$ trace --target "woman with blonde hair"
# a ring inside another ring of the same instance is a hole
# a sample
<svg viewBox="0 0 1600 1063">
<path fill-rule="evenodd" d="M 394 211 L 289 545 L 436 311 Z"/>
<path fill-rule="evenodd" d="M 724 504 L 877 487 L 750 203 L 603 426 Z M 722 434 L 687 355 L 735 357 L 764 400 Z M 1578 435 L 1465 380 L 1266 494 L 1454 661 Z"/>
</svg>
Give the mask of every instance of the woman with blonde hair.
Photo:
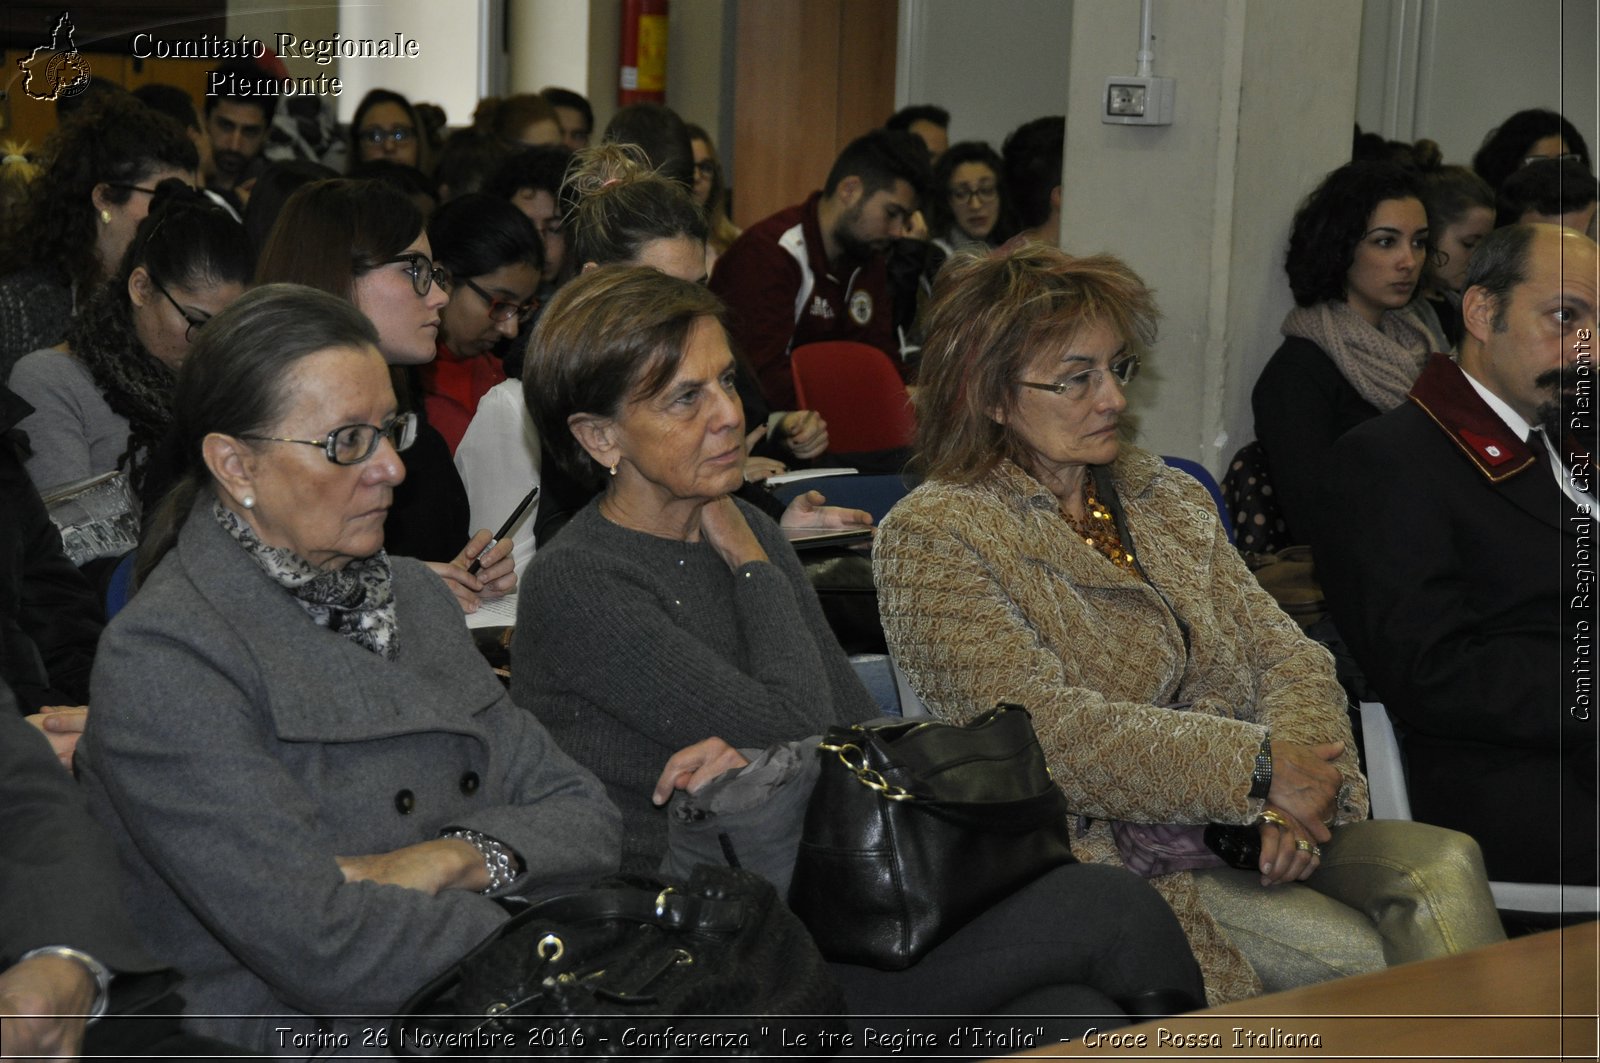
<svg viewBox="0 0 1600 1063">
<path fill-rule="evenodd" d="M 715 256 L 725 253 L 743 231 L 729 218 L 729 190 L 715 145 L 706 131 L 698 125 L 691 124 L 687 126 L 694 158 L 695 175 L 693 193 L 696 203 L 706 212 L 709 226 L 709 244 Z"/>
<path fill-rule="evenodd" d="M 1080 859 L 1138 870 L 1166 897 L 1190 937 L 1213 1003 L 1471 947 L 1502 938 L 1476 844 L 1467 836 L 1411 822 L 1367 822 L 1367 795 L 1333 662 L 1264 592 L 1229 542 L 1206 490 L 1191 477 L 1119 438 L 1127 386 L 1156 335 L 1152 293 L 1126 265 L 1109 255 L 1075 258 L 1035 244 L 1000 258 L 959 258 L 940 275 L 929 315 L 919 398 L 918 457 L 927 479 L 885 518 L 872 554 L 883 625 L 893 655 L 934 715 L 965 721 L 1000 700 L 1026 705 L 1076 823 L 1072 845 Z"/>
</svg>

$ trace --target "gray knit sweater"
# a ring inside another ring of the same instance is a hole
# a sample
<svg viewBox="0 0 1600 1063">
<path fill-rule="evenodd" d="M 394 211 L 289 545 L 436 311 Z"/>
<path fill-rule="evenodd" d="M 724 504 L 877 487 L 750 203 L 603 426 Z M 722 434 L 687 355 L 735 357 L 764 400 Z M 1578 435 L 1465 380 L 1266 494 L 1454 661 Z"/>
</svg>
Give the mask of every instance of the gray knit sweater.
<svg viewBox="0 0 1600 1063">
<path fill-rule="evenodd" d="M 512 661 L 513 701 L 534 711 L 562 748 L 601 778 L 624 817 L 624 869 L 654 869 L 666 849 L 666 813 L 650 804 L 650 794 L 670 754 L 708 737 L 719 736 L 737 748 L 759 747 L 820 733 L 832 724 L 866 719 L 880 714 L 830 630 L 792 547 L 771 519 L 741 501 L 739 505 L 772 562 L 749 564 L 732 573 L 710 545 L 664 539 L 619 527 L 602 517 L 593 501 L 549 545 L 540 550 L 522 581 Z"/>
<path fill-rule="evenodd" d="M 46 347 L 23 356 L 11 371 L 9 386 L 35 409 L 19 426 L 28 435 L 33 454 L 25 460 L 28 474 L 40 492 L 117 469 L 120 456 L 129 449 L 129 420 L 112 409 L 85 364 L 68 353 Z"/>
</svg>

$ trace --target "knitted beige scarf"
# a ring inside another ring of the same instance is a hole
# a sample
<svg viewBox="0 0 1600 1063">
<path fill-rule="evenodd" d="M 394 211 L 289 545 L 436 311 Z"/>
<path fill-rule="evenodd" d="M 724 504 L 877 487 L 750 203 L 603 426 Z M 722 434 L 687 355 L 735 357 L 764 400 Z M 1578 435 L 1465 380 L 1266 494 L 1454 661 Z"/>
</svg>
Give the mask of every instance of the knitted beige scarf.
<svg viewBox="0 0 1600 1063">
<path fill-rule="evenodd" d="M 1337 300 L 1291 309 L 1280 328 L 1284 335 L 1302 338 L 1318 344 L 1362 397 L 1381 410 L 1392 409 L 1404 401 L 1429 354 L 1449 347 L 1433 310 L 1420 300 L 1402 309 L 1384 312 L 1376 329 L 1344 301 Z"/>
</svg>

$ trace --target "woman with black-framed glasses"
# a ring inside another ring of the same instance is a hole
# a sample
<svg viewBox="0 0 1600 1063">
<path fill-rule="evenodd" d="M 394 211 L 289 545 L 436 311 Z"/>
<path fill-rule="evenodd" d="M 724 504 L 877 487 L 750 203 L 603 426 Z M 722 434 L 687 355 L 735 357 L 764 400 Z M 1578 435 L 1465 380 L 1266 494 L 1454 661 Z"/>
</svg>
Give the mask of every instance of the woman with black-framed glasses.
<svg viewBox="0 0 1600 1063">
<path fill-rule="evenodd" d="M 929 231 L 934 244 L 947 254 L 962 250 L 983 253 L 1004 243 L 1017 230 L 1004 189 L 1004 166 L 998 153 L 985 142 L 967 141 L 951 146 L 940 158 L 935 168 L 934 193 L 928 204 Z"/>
<path fill-rule="evenodd" d="M 123 861 L 127 897 L 161 957 L 187 972 L 184 1024 L 270 1055 L 291 1035 L 353 1045 L 382 1024 L 354 1018 L 391 1013 L 415 990 L 494 931 L 508 916 L 495 899 L 614 873 L 619 861 L 619 819 L 597 781 L 556 747 L 533 715 L 514 704 L 473 645 L 454 599 L 420 563 L 385 552 L 385 515 L 407 471 L 398 450 L 413 433 L 414 415 L 400 412 L 375 326 L 347 301 L 301 285 L 267 285 L 244 296 L 207 327 L 179 378 L 172 440 L 180 477 L 151 522 L 138 563 L 139 590 L 100 644 L 92 691 L 96 723 L 78 751 L 85 786 Z"/>
<path fill-rule="evenodd" d="M 475 192 L 457 198 L 439 208 L 429 220 L 428 235 L 438 263 L 451 274 L 450 299 L 443 312 L 436 359 L 419 370 L 429 422 L 442 433 L 454 454 L 485 393 L 507 378 L 500 359 L 505 349 L 533 319 L 539 307 L 537 295 L 543 264 L 542 240 L 526 216 L 505 199 Z"/>
<path fill-rule="evenodd" d="M 420 209 L 403 192 L 381 181 L 337 179 L 309 184 L 290 196 L 268 237 L 257 270 L 258 281 L 306 284 L 348 299 L 373 322 L 379 335 L 378 349 L 389 365 L 400 412 L 417 415 L 416 439 L 404 457 L 406 475 L 385 520 L 386 543 L 391 552 L 424 560 L 449 584 L 467 611 L 475 611 L 481 597 L 496 597 L 516 588 L 509 541 L 496 545 L 485 527 L 469 538 L 470 513 L 462 480 L 452 461 L 449 444 L 429 419 L 418 371 L 436 358 L 447 303 L 451 300 L 449 270 L 437 264 Z M 484 554 L 478 573 L 467 571 L 479 554 Z"/>
<path fill-rule="evenodd" d="M 385 160 L 422 169 L 422 141 L 420 133 L 421 128 L 411 103 L 405 96 L 387 89 L 376 88 L 369 91 L 359 103 L 350 123 L 352 159 L 359 162 Z"/>
<path fill-rule="evenodd" d="M 35 409 L 21 424 L 33 448 L 26 469 L 41 492 L 117 469 L 127 471 L 136 495 L 151 502 L 165 485 L 157 452 L 171 420 L 171 396 L 176 374 L 203 324 L 242 294 L 253 269 L 246 231 L 231 215 L 181 182 L 171 181 L 147 192 L 151 211 L 138 227 L 115 277 L 96 289 L 73 321 L 63 345 L 26 354 L 11 371 L 10 386 Z"/>
</svg>

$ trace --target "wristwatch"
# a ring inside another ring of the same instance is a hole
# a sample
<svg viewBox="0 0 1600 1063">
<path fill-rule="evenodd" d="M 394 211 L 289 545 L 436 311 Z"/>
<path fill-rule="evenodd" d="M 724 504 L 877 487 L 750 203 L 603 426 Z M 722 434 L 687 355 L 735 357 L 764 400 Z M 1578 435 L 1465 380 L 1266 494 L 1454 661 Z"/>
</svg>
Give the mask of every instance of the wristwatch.
<svg viewBox="0 0 1600 1063">
<path fill-rule="evenodd" d="M 86 1021 L 91 1024 L 106 1014 L 109 1002 L 109 994 L 112 975 L 106 966 L 89 954 L 78 949 L 59 945 L 36 948 L 20 956 L 19 963 L 39 956 L 53 956 L 74 961 L 84 967 L 94 978 L 96 985 L 95 999 Z"/>
<path fill-rule="evenodd" d="M 520 872 L 519 867 L 520 861 L 509 847 L 499 841 L 474 830 L 457 828 L 441 832 L 440 838 L 455 838 L 466 842 L 478 850 L 483 857 L 490 879 L 489 886 L 480 892 L 484 895 L 489 895 L 514 881 Z"/>
<path fill-rule="evenodd" d="M 1256 756 L 1251 777 L 1251 787 L 1248 796 L 1253 799 L 1265 799 L 1269 794 L 1272 782 L 1273 766 L 1270 735 L 1263 738 Z"/>
</svg>

